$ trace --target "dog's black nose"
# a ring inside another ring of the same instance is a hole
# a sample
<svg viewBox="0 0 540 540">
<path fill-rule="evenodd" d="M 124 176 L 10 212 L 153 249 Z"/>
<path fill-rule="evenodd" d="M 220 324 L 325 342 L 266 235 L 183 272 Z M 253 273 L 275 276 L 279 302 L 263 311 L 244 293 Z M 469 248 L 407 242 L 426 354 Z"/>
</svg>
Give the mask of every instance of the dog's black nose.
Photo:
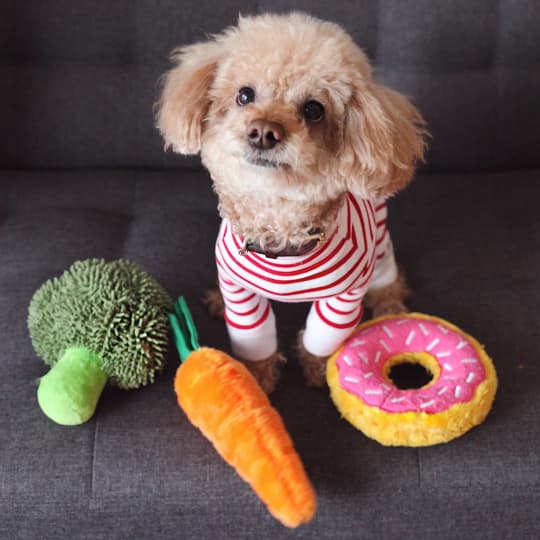
<svg viewBox="0 0 540 540">
<path fill-rule="evenodd" d="M 247 135 L 250 145 L 256 148 L 265 150 L 272 148 L 283 139 L 285 134 L 284 129 L 280 124 L 266 120 L 260 119 L 256 119 L 249 124 L 247 128 Z"/>
</svg>

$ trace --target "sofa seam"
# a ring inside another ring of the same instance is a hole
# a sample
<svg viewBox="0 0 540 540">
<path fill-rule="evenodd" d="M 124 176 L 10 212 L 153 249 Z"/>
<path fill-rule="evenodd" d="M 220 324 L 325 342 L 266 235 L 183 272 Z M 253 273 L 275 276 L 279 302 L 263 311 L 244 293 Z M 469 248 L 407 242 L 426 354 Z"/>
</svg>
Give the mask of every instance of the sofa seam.
<svg viewBox="0 0 540 540">
<path fill-rule="evenodd" d="M 417 477 L 418 487 L 421 488 L 423 483 L 422 480 L 422 464 L 421 453 L 421 449 L 417 448 L 416 452 L 417 454 L 417 468 L 418 472 L 417 473 Z"/>
<path fill-rule="evenodd" d="M 96 471 L 96 458 L 95 460 L 97 445 L 98 431 L 99 423 L 99 419 L 96 418 L 94 430 L 92 447 L 91 462 L 90 490 L 90 496 L 89 500 L 93 502 L 95 491 L 95 487 L 96 477 L 95 479 Z"/>
</svg>

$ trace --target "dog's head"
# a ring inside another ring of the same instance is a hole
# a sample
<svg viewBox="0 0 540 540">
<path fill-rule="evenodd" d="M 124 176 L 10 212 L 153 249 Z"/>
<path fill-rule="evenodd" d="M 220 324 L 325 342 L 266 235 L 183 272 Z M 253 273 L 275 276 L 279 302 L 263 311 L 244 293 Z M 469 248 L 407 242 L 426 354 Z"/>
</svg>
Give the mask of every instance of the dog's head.
<svg viewBox="0 0 540 540">
<path fill-rule="evenodd" d="M 268 15 L 240 18 L 238 25 L 207 41 L 176 50 L 173 57 L 177 65 L 165 75 L 163 91 L 157 109 L 157 124 L 168 146 L 181 153 L 190 154 L 201 152 L 203 161 L 214 179 L 218 195 L 235 199 L 240 207 L 256 191 L 265 202 L 283 200 L 321 204 L 336 199 L 348 191 L 367 198 L 391 195 L 405 186 L 413 175 L 415 164 L 424 157 L 424 123 L 419 113 L 403 96 L 374 82 L 367 57 L 340 26 L 297 13 L 286 15 Z"/>
</svg>

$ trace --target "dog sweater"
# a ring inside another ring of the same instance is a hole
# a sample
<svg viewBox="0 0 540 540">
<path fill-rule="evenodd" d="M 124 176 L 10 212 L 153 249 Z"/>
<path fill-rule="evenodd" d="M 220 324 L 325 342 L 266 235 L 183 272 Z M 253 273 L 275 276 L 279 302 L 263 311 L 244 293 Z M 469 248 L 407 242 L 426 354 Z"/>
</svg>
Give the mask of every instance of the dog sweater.
<svg viewBox="0 0 540 540">
<path fill-rule="evenodd" d="M 363 312 L 362 299 L 369 288 L 383 287 L 396 279 L 397 272 L 392 245 L 386 224 L 387 210 L 385 201 L 358 199 L 349 193 L 337 216 L 335 227 L 326 240 L 309 253 L 300 256 L 269 258 L 262 254 L 249 251 L 242 255 L 243 238 L 233 232 L 231 225 L 225 218 L 222 222 L 216 244 L 216 259 L 220 287 L 225 305 L 225 318 L 233 352 L 238 357 L 249 360 L 266 359 L 278 349 L 274 315 L 269 300 L 292 302 L 313 301 L 308 317 L 304 334 L 304 346 L 310 353 L 322 356 L 329 355 L 345 340 L 361 320 Z"/>
</svg>

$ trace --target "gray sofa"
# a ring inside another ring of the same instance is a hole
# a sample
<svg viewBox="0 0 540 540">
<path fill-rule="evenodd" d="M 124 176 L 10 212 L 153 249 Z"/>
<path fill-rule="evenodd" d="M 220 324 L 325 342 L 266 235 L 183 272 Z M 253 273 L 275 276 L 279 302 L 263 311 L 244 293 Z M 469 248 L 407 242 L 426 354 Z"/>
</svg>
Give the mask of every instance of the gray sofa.
<svg viewBox="0 0 540 540">
<path fill-rule="evenodd" d="M 540 379 L 538 310 L 540 306 L 540 153 L 540 6 L 536 0 L 436 0 L 334 2 L 118 0 L 114 2 L 90 0 L 4 0 L 0 5 L 0 359 L 0 539 L 198 538 L 203 539 L 284 538 L 328 539 L 479 538 L 535 539 L 540 537 Z M 409 189 L 390 202 L 390 225 L 398 257 L 407 269 L 414 292 L 411 308 L 445 317 L 477 336 L 493 357 L 501 380 L 494 407 L 485 424 L 447 445 L 419 449 L 382 447 L 341 420 L 326 391 L 305 388 L 292 348 L 294 337 L 308 308 L 304 305 L 276 305 L 281 340 L 289 358 L 281 384 L 271 399 L 283 417 L 318 493 L 319 509 L 313 523 L 289 532 L 268 515 L 261 503 L 188 422 L 176 404 L 171 382 L 179 359 L 171 347 L 167 369 L 154 385 L 128 393 L 108 387 L 91 422 L 75 428 L 60 427 L 47 420 L 37 407 L 34 382 L 46 369 L 32 350 L 26 326 L 27 305 L 37 286 L 78 259 L 127 257 L 141 264 L 175 296 L 185 294 L 204 342 L 227 350 L 225 326 L 209 317 L 199 303 L 200 292 L 214 281 L 213 245 L 218 219 L 208 177 L 196 161 L 165 153 L 153 124 L 152 107 L 171 47 L 199 39 L 235 21 L 238 13 L 302 9 L 344 24 L 374 61 L 380 79 L 411 96 L 425 115 L 433 136 L 427 163 Z"/>
</svg>

